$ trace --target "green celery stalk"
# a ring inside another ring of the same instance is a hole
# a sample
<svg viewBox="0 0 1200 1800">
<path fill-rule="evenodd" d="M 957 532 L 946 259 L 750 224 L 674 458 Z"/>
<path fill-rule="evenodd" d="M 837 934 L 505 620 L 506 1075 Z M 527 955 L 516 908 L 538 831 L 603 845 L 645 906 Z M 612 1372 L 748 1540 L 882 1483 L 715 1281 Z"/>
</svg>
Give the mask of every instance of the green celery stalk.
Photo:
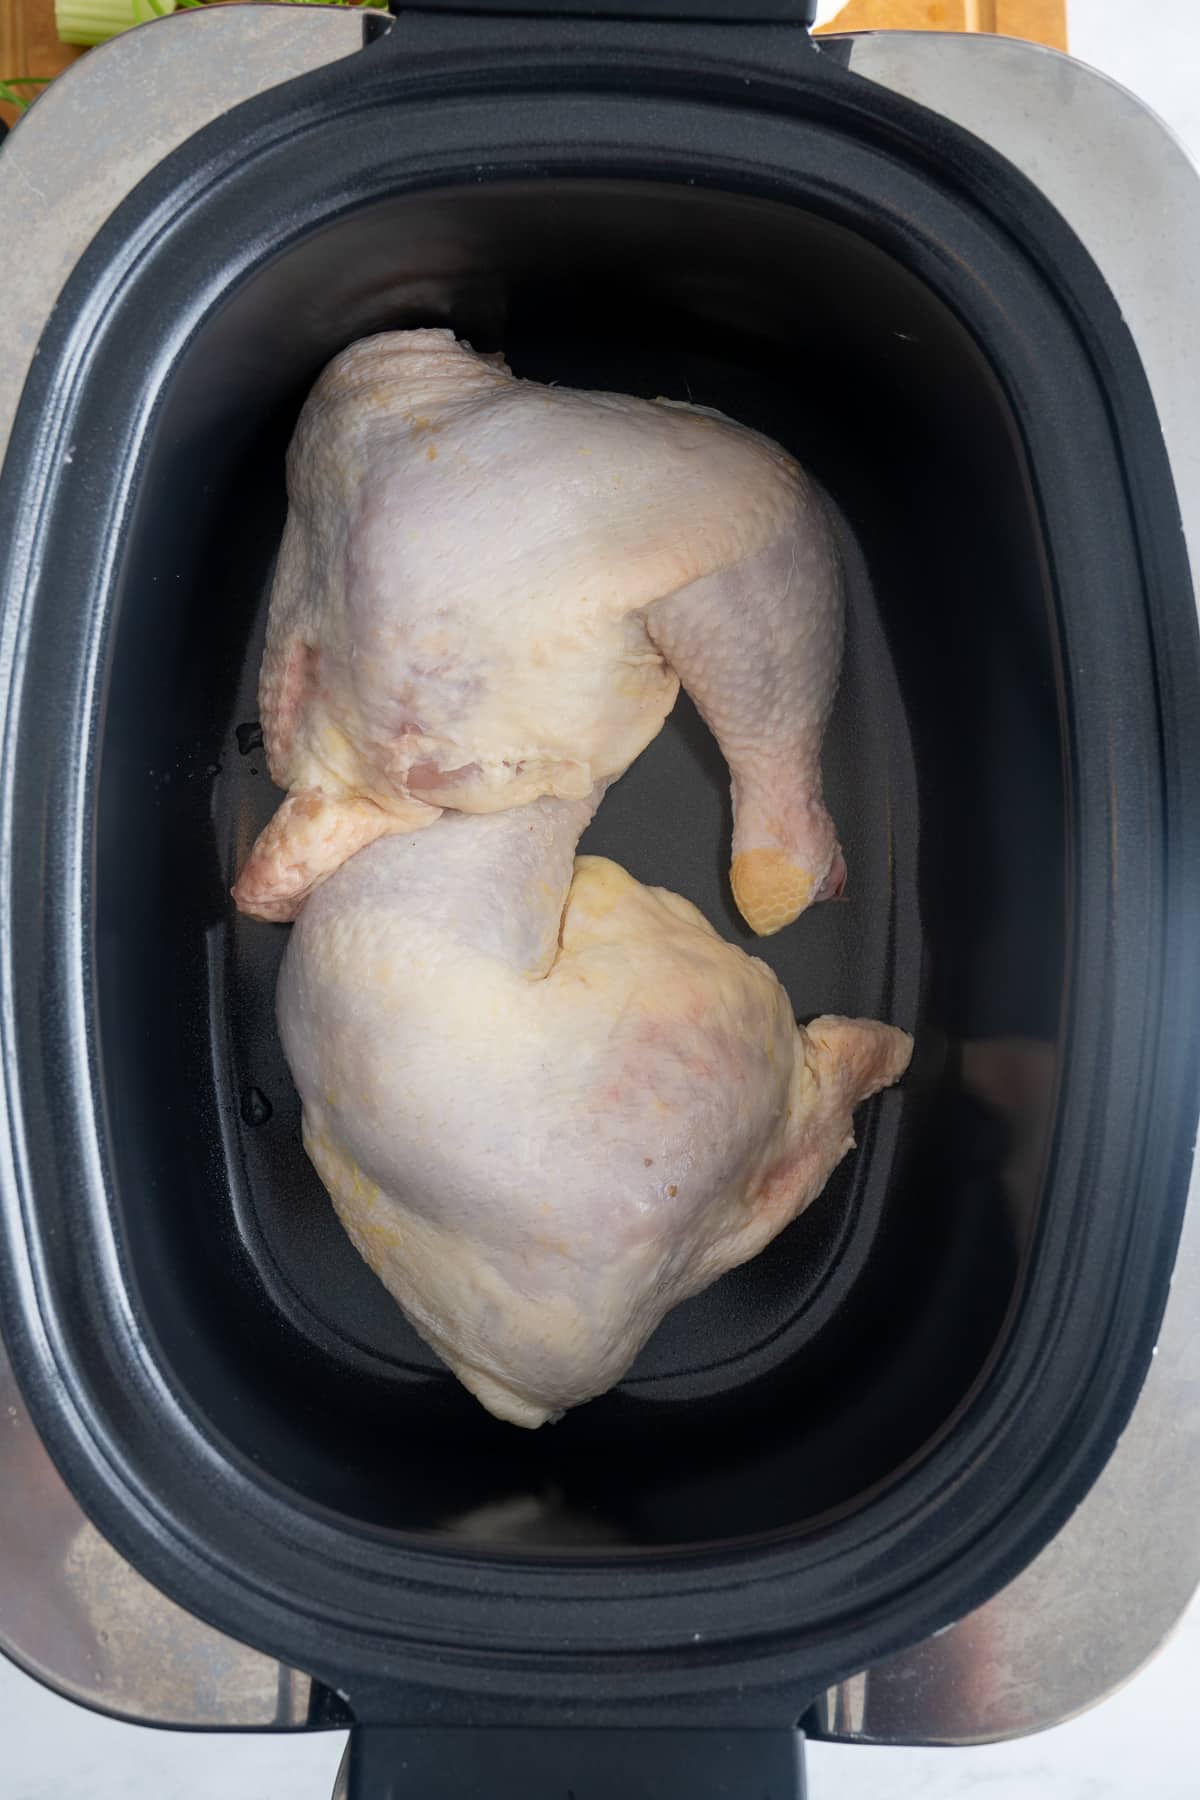
<svg viewBox="0 0 1200 1800">
<path fill-rule="evenodd" d="M 87 46 L 99 44 L 135 26 L 174 12 L 179 0 L 56 0 L 55 11 L 57 35 L 63 43 Z"/>
</svg>

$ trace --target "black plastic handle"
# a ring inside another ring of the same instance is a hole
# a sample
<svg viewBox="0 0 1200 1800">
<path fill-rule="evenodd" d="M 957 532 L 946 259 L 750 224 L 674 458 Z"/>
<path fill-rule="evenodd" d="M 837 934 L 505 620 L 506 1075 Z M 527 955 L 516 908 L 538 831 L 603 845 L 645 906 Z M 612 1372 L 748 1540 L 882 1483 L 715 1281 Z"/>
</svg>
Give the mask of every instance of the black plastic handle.
<svg viewBox="0 0 1200 1800">
<path fill-rule="evenodd" d="M 443 12 L 501 14 L 524 16 L 618 18 L 664 21 L 699 21 L 740 23 L 791 23 L 810 28 L 816 18 L 818 0 L 414 0 L 410 6 L 403 0 L 390 0 L 390 10 L 397 15 L 407 12 Z"/>
<path fill-rule="evenodd" d="M 347 1800 L 805 1800 L 803 1738 L 789 1729 L 719 1730 L 659 1729 L 448 1729 L 355 1727 L 350 1740 Z"/>
</svg>

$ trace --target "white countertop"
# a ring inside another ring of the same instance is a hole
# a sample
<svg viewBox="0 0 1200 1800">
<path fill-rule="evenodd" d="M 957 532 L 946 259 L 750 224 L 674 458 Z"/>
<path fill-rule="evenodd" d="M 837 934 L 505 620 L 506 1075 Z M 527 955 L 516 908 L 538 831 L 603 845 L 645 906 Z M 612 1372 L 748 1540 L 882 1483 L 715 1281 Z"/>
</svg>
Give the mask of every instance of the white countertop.
<svg viewBox="0 0 1200 1800">
<path fill-rule="evenodd" d="M 1034 1738 L 963 1751 L 809 1745 L 810 1800 L 1056 1800 L 1198 1800 L 1200 1786 L 1196 1717 L 1200 1691 L 1200 1602 L 1194 1604 L 1172 1641 L 1121 1693 L 1079 1719 Z M 52 1695 L 0 1657 L 0 1800 L 329 1800 L 345 1736 L 340 1733 L 266 1737 L 151 1731 L 95 1716 Z M 1154 106 L 1200 159 L 1200 11 L 1193 0 L 1068 0 L 1072 53 L 1114 77 Z M 840 0 L 826 0 L 822 16 L 836 14 Z"/>
</svg>

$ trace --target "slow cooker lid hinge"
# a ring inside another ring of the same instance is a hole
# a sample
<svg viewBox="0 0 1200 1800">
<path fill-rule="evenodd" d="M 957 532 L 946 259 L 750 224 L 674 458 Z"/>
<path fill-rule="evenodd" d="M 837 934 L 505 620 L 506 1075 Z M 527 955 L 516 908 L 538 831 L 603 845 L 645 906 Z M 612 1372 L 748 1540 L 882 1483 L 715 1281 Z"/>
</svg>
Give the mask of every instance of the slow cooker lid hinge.
<svg viewBox="0 0 1200 1800">
<path fill-rule="evenodd" d="M 481 1772 L 487 1770 L 487 1791 L 493 1800 L 646 1800 L 666 1793 L 701 1800 L 753 1800 L 805 1800 L 804 1737 L 791 1729 L 552 1728 L 547 1730 L 359 1727 L 354 1728 L 332 1800 L 384 1800 L 401 1792 L 429 1800 L 452 1800 L 481 1791 Z"/>
</svg>

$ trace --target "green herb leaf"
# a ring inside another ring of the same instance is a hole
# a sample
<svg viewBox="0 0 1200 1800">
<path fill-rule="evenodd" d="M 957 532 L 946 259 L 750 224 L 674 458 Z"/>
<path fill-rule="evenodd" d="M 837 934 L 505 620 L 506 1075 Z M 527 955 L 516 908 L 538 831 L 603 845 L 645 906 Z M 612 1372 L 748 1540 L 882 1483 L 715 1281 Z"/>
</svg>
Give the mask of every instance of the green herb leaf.
<svg viewBox="0 0 1200 1800">
<path fill-rule="evenodd" d="M 21 76 L 0 78 L 0 104 L 10 105 L 21 111 L 26 110 L 36 95 L 24 95 L 19 89 L 48 85 L 51 77 Z"/>
</svg>

